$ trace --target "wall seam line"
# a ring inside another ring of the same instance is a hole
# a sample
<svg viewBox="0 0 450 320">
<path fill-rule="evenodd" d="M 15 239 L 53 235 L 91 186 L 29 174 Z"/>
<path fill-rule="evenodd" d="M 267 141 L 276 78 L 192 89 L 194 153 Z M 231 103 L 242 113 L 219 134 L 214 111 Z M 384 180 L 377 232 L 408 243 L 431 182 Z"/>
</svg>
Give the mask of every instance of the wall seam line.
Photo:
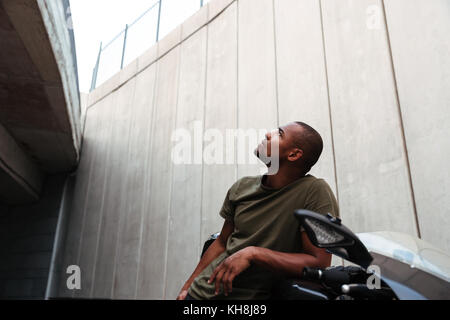
<svg viewBox="0 0 450 320">
<path fill-rule="evenodd" d="M 236 3 L 236 55 L 237 53 L 236 60 L 237 60 L 236 67 L 236 123 L 236 129 L 240 128 L 239 127 L 239 104 L 240 100 L 239 96 L 240 92 L 239 87 L 239 81 L 240 79 L 239 74 L 240 70 L 239 66 L 240 62 L 239 47 L 239 31 L 240 23 L 239 25 L 240 2 L 237 0 Z M 234 143 L 236 148 L 234 148 L 235 168 L 235 180 L 237 180 L 239 175 L 239 169 L 237 153 L 238 153 L 237 146 L 237 140 L 235 137 Z"/>
<path fill-rule="evenodd" d="M 149 144 L 149 150 L 147 151 L 145 164 L 145 174 L 144 191 L 145 195 L 148 195 L 150 189 L 151 183 L 148 178 L 149 175 L 148 168 L 150 168 L 149 162 L 152 162 L 150 155 L 152 153 L 153 143 L 152 136 L 154 124 L 155 103 L 158 74 L 158 70 L 159 66 L 157 64 L 155 67 L 155 71 L 153 89 L 153 95 L 151 105 L 151 122 L 150 127 L 147 133 L 147 141 Z M 141 215 L 140 232 L 139 238 L 138 259 L 138 266 L 137 270 L 136 279 L 135 293 L 134 298 L 137 299 L 138 291 L 139 279 L 142 251 L 143 236 L 144 222 L 146 221 L 145 216 L 145 209 L 148 209 L 150 204 L 150 200 L 148 196 L 145 196 L 144 205 L 142 209 Z"/>
<path fill-rule="evenodd" d="M 104 203 L 106 195 L 106 188 L 107 182 L 111 177 L 107 174 L 109 170 L 105 166 L 105 177 L 103 185 L 102 200 L 101 205 L 99 226 L 98 227 L 98 238 L 96 242 L 96 246 L 94 260 L 94 267 L 92 280 L 92 284 L 90 296 L 92 298 L 94 294 L 96 286 L 95 283 L 95 277 L 97 268 L 98 256 L 98 252 L 100 243 L 100 239 L 103 228 L 104 208 Z M 117 97 L 113 102 L 112 107 L 112 115 L 110 120 L 110 124 L 108 127 L 108 133 L 113 133 L 113 127 L 112 123 L 116 114 L 117 108 L 118 108 Z M 109 161 L 112 151 L 112 143 L 107 144 L 106 157 Z M 108 134 L 109 138 L 105 137 L 108 139 L 114 136 Z"/>
<path fill-rule="evenodd" d="M 409 156 L 404 128 L 404 124 L 403 119 L 399 95 L 397 78 L 395 68 L 393 55 L 389 30 L 387 19 L 385 4 L 384 0 L 381 0 L 385 26 L 387 44 L 388 46 L 389 56 L 393 79 L 394 85 L 396 102 L 400 125 L 400 128 L 403 145 L 403 149 L 405 154 L 406 165 L 408 174 L 408 178 L 410 189 L 411 200 L 412 200 L 414 218 L 416 226 L 416 231 L 419 238 L 421 238 L 421 234 L 418 216 L 415 195 L 411 171 Z"/>
<path fill-rule="evenodd" d="M 90 160 L 89 165 L 89 172 L 85 195 L 84 197 L 83 210 L 82 219 L 81 223 L 80 238 L 78 242 L 77 255 L 77 266 L 80 266 L 81 250 L 83 242 L 83 235 L 85 227 L 86 219 L 86 212 L 91 184 L 91 181 L 94 161 L 96 157 L 96 154 L 93 154 L 93 156 Z M 98 123 L 100 121 L 97 121 L 97 125 L 94 131 L 95 132 L 95 136 L 97 136 L 98 128 L 99 128 Z M 75 290 L 73 290 L 72 295 L 71 293 L 72 298 L 75 297 Z"/>
<path fill-rule="evenodd" d="M 277 46 L 277 42 L 276 23 L 275 4 L 275 0 L 272 0 L 273 25 L 274 44 L 275 68 L 275 85 L 276 101 L 277 127 L 281 126 L 280 125 L 280 117 L 279 98 L 279 91 L 278 70 L 278 63 Z"/>
<path fill-rule="evenodd" d="M 208 74 L 208 70 L 209 48 L 209 24 L 206 27 L 206 45 L 205 52 L 206 50 L 205 59 L 205 73 L 204 80 L 203 113 L 203 125 L 204 131 L 206 128 L 206 114 L 207 96 Z M 204 139 L 202 139 L 202 166 L 201 175 L 200 198 L 201 196 L 200 203 L 200 229 L 198 251 L 200 257 L 202 246 L 202 242 L 201 244 L 202 239 L 203 217 L 203 201 L 204 179 L 204 167 L 205 165 L 203 159 L 203 155 L 205 144 Z"/>
<path fill-rule="evenodd" d="M 164 256 L 164 263 L 163 286 L 163 299 L 167 298 L 166 297 L 167 283 L 167 274 L 168 252 L 168 246 L 170 230 L 170 226 L 171 212 L 172 208 L 171 201 L 173 191 L 173 187 L 174 165 L 170 160 L 170 175 L 169 180 L 170 186 L 169 190 L 168 216 L 166 227 L 166 238 Z M 177 124 L 177 120 L 179 100 L 179 95 L 180 81 L 182 61 L 182 48 L 180 45 L 178 54 L 177 79 L 176 98 L 175 111 L 173 123 L 174 124 L 173 129 L 176 129 Z"/>
<path fill-rule="evenodd" d="M 127 207 L 128 197 L 125 200 L 125 207 L 124 214 L 119 214 L 119 220 L 117 228 L 117 235 L 115 247 L 115 251 L 113 267 L 113 274 L 112 285 L 111 298 L 114 299 L 116 281 L 117 261 L 119 255 L 121 250 L 120 251 L 119 247 L 121 236 L 121 231 L 123 227 L 124 220 L 128 215 Z M 132 126 L 133 117 L 134 115 L 132 110 L 130 110 L 129 113 L 128 134 L 127 137 L 127 148 L 126 159 L 128 164 L 130 150 L 130 145 Z M 134 83 L 131 101 L 133 102 L 134 100 L 136 85 L 136 83 Z M 126 108 L 134 109 L 133 108 L 132 104 L 127 101 Z M 127 184 L 125 180 L 125 192 L 126 190 Z M 126 172 L 128 172 L 128 165 L 126 167 Z M 135 82 L 136 77 L 133 77 Z"/>
<path fill-rule="evenodd" d="M 329 119 L 331 138 L 333 157 L 334 174 L 336 189 L 336 197 L 339 205 L 339 191 L 337 173 L 336 155 L 334 137 L 333 123 L 332 118 L 331 103 L 330 90 L 328 70 L 328 65 L 326 52 L 325 33 L 324 28 L 323 15 L 322 0 L 318 0 L 319 4 L 320 16 L 321 29 L 322 35 L 322 45 L 323 49 L 324 65 L 326 85 L 327 92 L 328 106 Z"/>
<path fill-rule="evenodd" d="M 92 284 L 89 296 L 92 298 L 93 296 L 95 284 L 95 276 L 97 264 L 97 258 L 101 232 L 102 228 L 103 215 L 104 207 L 104 202 L 106 191 L 106 186 L 108 179 L 107 171 L 107 167 L 106 165 L 104 171 L 105 175 L 103 185 L 102 197 L 101 204 L 99 223 L 99 224 L 97 232 L 97 238 L 94 259 L 94 264 L 92 274 Z M 106 159 L 109 160 L 110 154 L 110 149 L 111 145 L 107 144 L 107 150 Z M 112 126 L 111 121 L 109 126 L 107 123 L 108 127 L 108 136 L 105 135 L 107 140 Z M 114 104 L 116 104 L 116 101 L 114 101 Z"/>
</svg>

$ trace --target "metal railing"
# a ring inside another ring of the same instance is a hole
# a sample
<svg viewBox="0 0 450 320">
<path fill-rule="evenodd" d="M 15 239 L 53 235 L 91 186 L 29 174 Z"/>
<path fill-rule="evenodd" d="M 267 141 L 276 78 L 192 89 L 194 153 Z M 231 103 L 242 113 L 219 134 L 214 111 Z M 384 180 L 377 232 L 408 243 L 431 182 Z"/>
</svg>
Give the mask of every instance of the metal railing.
<svg viewBox="0 0 450 320">
<path fill-rule="evenodd" d="M 95 66 L 93 70 L 90 91 L 94 90 L 98 85 L 106 81 L 130 62 L 139 56 L 159 40 L 161 35 L 161 19 L 170 15 L 170 12 L 165 12 L 164 4 L 171 1 L 173 6 L 176 0 L 158 0 L 153 4 L 136 19 L 131 23 L 126 25 L 124 29 L 105 45 L 101 41 Z M 197 10 L 210 0 L 180 0 L 185 4 L 191 2 L 192 5 L 197 3 Z M 181 23 L 187 18 L 184 14 L 172 21 L 173 27 Z M 190 15 L 195 12 L 186 12 Z"/>
</svg>

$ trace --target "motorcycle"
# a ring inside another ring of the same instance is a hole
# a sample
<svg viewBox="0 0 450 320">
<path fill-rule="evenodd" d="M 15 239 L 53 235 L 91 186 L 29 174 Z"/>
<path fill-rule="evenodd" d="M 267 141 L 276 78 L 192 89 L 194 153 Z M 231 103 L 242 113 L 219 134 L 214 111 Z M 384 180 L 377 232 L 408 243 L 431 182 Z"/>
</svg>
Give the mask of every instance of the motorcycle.
<svg viewBox="0 0 450 320">
<path fill-rule="evenodd" d="M 350 229 L 343 225 L 341 220 L 329 214 L 325 216 L 308 210 L 296 210 L 294 214 L 304 228 L 307 235 L 313 245 L 320 248 L 324 248 L 330 253 L 343 259 L 346 265 L 333 266 L 326 268 L 304 268 L 302 276 L 298 279 L 288 278 L 282 280 L 275 284 L 271 292 L 271 299 L 276 300 L 450 300 L 450 255 L 443 251 L 420 239 L 410 235 L 394 232 L 378 232 L 354 234 Z M 219 232 L 211 236 L 205 243 L 202 252 L 202 256 L 213 241 L 218 238 Z"/>
</svg>

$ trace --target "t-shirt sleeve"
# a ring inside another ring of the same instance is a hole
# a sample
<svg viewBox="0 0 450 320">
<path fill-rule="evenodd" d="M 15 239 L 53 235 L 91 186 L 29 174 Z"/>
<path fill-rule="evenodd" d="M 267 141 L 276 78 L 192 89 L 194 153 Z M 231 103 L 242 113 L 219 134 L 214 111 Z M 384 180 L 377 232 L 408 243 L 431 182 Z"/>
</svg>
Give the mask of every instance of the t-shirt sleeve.
<svg viewBox="0 0 450 320">
<path fill-rule="evenodd" d="M 234 217 L 234 208 L 230 199 L 231 188 L 230 188 L 227 193 L 225 198 L 221 209 L 219 213 L 221 217 L 222 217 L 227 220 L 233 221 Z"/>
<path fill-rule="evenodd" d="M 324 179 L 319 179 L 314 181 L 310 188 L 310 189 L 306 198 L 305 209 L 326 215 L 328 212 L 335 217 L 339 217 L 339 210 L 336 199 L 330 187 Z"/>
<path fill-rule="evenodd" d="M 307 195 L 305 205 L 305 209 L 308 210 L 325 215 L 329 213 L 335 217 L 340 217 L 338 204 L 333 192 L 330 187 L 326 181 L 322 179 L 317 179 L 319 180 L 314 181 Z M 303 232 L 303 227 L 301 229 Z"/>
<path fill-rule="evenodd" d="M 231 186 L 226 195 L 219 213 L 221 217 L 227 220 L 233 221 L 234 219 L 234 208 L 235 208 L 232 200 L 238 186 L 239 186 L 240 180 L 238 180 Z"/>
</svg>

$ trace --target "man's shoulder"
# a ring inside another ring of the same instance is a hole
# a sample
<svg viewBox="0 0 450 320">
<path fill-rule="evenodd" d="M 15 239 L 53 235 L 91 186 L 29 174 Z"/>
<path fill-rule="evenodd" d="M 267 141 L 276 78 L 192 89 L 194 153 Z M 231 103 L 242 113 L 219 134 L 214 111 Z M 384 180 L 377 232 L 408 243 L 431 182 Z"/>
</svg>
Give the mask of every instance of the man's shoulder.
<svg viewBox="0 0 450 320">
<path fill-rule="evenodd" d="M 326 188 L 330 188 L 329 184 L 327 182 L 324 178 L 318 178 L 314 176 L 310 175 L 307 176 L 310 176 L 310 183 L 312 188 L 317 189 Z"/>
<path fill-rule="evenodd" d="M 301 188 L 311 188 L 313 189 L 326 187 L 329 185 L 328 184 L 323 178 L 319 178 L 313 175 L 309 174 L 308 174 L 303 177 L 299 179 L 297 183 L 294 184 L 297 185 Z"/>
<path fill-rule="evenodd" d="M 316 177 L 308 174 L 300 180 L 300 183 L 296 184 L 296 188 L 307 195 L 310 196 L 315 194 L 328 193 L 332 190 L 330 186 L 325 179 Z"/>
<path fill-rule="evenodd" d="M 242 177 L 235 182 L 230 189 L 234 192 L 236 192 L 240 189 L 245 188 L 243 189 L 254 186 L 258 186 L 260 184 L 262 177 L 263 176 L 245 176 L 243 177 Z"/>
</svg>

